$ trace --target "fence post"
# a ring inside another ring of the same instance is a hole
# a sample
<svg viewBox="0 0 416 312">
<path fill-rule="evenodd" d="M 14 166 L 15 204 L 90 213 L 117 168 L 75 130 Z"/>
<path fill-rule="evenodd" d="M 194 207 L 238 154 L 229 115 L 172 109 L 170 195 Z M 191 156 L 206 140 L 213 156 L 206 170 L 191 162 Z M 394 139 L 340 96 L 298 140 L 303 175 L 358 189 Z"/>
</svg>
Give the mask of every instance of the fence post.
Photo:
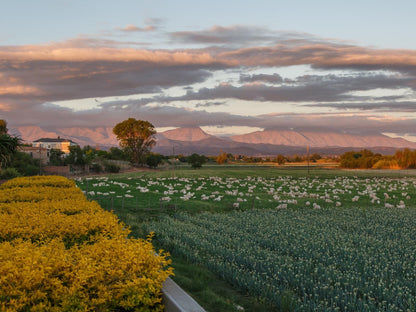
<svg viewBox="0 0 416 312">
<path fill-rule="evenodd" d="M 86 178 L 86 197 L 88 200 L 88 186 L 89 182 Z"/>
</svg>

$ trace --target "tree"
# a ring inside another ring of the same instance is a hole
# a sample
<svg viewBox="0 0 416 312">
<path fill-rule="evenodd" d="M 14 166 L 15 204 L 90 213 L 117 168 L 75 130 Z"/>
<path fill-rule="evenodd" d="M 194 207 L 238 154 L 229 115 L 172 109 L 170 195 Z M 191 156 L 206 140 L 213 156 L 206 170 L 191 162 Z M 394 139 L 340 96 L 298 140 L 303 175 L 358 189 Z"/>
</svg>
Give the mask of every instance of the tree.
<svg viewBox="0 0 416 312">
<path fill-rule="evenodd" d="M 349 168 L 357 168 L 366 169 L 371 168 L 382 158 L 382 154 L 375 154 L 369 150 L 363 149 L 358 152 L 352 151 L 346 152 L 340 156 L 340 167 Z"/>
<path fill-rule="evenodd" d="M 395 156 L 399 166 L 402 168 L 412 168 L 412 169 L 416 168 L 416 151 L 412 151 L 408 148 L 406 148 L 402 151 L 400 150 L 396 151 Z"/>
<path fill-rule="evenodd" d="M 66 160 L 68 164 L 80 166 L 85 165 L 87 164 L 87 160 L 86 156 L 81 148 L 77 145 L 73 146 L 70 146 L 69 149 L 70 153 L 69 154 L 66 158 Z"/>
<path fill-rule="evenodd" d="M 113 132 L 117 137 L 118 142 L 119 140 L 119 145 L 126 150 L 130 157 L 130 161 L 134 164 L 144 164 L 145 160 L 145 155 L 150 152 L 151 148 L 155 145 L 156 142 L 154 138 L 156 131 L 153 126 L 150 122 L 141 120 L 137 120 L 134 118 L 130 118 L 118 124 L 113 128 Z"/>
<path fill-rule="evenodd" d="M 52 149 L 50 150 L 49 161 L 49 165 L 54 166 L 61 166 L 65 165 L 65 162 L 62 156 L 65 154 L 64 152 L 59 149 Z"/>
<path fill-rule="evenodd" d="M 282 165 L 286 162 L 286 158 L 282 155 L 280 154 L 276 156 L 275 161 L 277 164 Z"/>
<path fill-rule="evenodd" d="M 147 155 L 146 160 L 146 164 L 151 168 L 155 168 L 160 164 L 161 164 L 163 160 L 163 156 L 161 154 L 155 153 L 151 153 Z"/>
<path fill-rule="evenodd" d="M 8 132 L 7 127 L 7 122 L 4 120 L 0 120 L 0 168 L 6 168 L 11 161 L 12 160 L 12 156 L 16 153 L 17 149 L 21 144 L 21 139 L 17 137 L 12 136 L 7 133 Z"/>
<path fill-rule="evenodd" d="M 0 119 L 0 135 L 5 134 L 7 134 L 8 131 L 7 126 L 7 122 L 4 120 Z"/>
<path fill-rule="evenodd" d="M 17 151 L 14 155 L 12 161 L 10 165 L 10 167 L 16 169 L 19 173 L 20 175 L 25 176 L 31 176 L 39 174 L 41 169 L 41 164 L 39 159 L 35 159 L 33 158 L 29 155 L 23 152 Z"/>
<path fill-rule="evenodd" d="M 216 162 L 219 164 L 224 164 L 226 161 L 227 163 L 228 157 L 227 153 L 223 152 L 221 154 L 216 157 Z"/>
<path fill-rule="evenodd" d="M 320 154 L 316 153 L 314 153 L 310 156 L 310 160 L 314 162 L 315 162 L 321 159 L 322 158 Z"/>
<path fill-rule="evenodd" d="M 200 155 L 195 153 L 189 156 L 188 157 L 188 162 L 192 167 L 193 168 L 201 168 L 203 164 L 207 163 L 206 162 L 206 158 L 204 155 Z"/>
<path fill-rule="evenodd" d="M 129 157 L 124 150 L 120 149 L 116 147 L 111 147 L 108 154 L 108 158 L 114 160 L 125 160 L 125 161 L 129 159 Z"/>
</svg>

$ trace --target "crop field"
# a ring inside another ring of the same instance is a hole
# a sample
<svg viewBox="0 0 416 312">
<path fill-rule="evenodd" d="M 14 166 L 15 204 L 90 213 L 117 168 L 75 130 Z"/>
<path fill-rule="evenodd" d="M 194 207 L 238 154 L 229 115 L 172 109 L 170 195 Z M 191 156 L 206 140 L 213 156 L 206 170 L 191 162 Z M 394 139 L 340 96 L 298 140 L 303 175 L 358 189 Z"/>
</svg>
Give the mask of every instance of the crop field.
<svg viewBox="0 0 416 312">
<path fill-rule="evenodd" d="M 268 176 L 253 176 L 238 177 L 204 176 L 160 177 L 150 176 L 116 178 L 106 177 L 80 179 L 76 182 L 86 193 L 89 198 L 96 200 L 105 208 L 114 209 L 118 207 L 129 208 L 133 212 L 143 210 L 161 209 L 168 208 L 176 210 L 184 210 L 189 212 L 210 210 L 217 211 L 226 211 L 236 209 L 242 210 L 255 208 L 268 209 L 284 209 L 288 208 L 311 207 L 316 209 L 335 207 L 360 207 L 364 209 L 372 207 L 403 208 L 412 206 L 416 197 L 416 178 L 379 177 L 335 176 L 325 177 L 319 176 L 311 177 L 286 175 Z"/>
<path fill-rule="evenodd" d="M 180 255 L 193 262 L 202 264 L 244 292 L 266 299 L 276 305 L 278 309 L 290 311 L 414 311 L 416 307 L 416 178 L 401 176 L 375 176 L 354 172 L 324 171 L 306 176 L 298 172 L 261 170 L 229 170 L 222 172 L 218 170 L 183 173 L 174 177 L 164 173 L 148 174 L 144 176 L 90 178 L 77 181 L 78 185 L 89 194 L 89 198 L 98 200 L 104 208 L 112 209 L 127 223 L 156 233 L 155 240 L 174 255 Z M 156 215 L 145 214 L 152 210 Z"/>
<path fill-rule="evenodd" d="M 150 225 L 148 229 L 157 232 L 157 238 L 166 248 L 174 253 L 180 253 L 191 261 L 202 263 L 210 269 L 242 290 L 268 299 L 283 309 L 298 311 L 414 311 L 416 307 L 416 243 L 416 211 L 412 209 L 404 209 L 393 211 L 389 208 L 369 209 L 364 213 L 359 209 L 326 209 L 317 210 L 310 209 L 296 210 L 257 210 L 218 214 L 205 213 L 197 215 L 179 214 L 174 217 L 167 217 Z"/>
</svg>

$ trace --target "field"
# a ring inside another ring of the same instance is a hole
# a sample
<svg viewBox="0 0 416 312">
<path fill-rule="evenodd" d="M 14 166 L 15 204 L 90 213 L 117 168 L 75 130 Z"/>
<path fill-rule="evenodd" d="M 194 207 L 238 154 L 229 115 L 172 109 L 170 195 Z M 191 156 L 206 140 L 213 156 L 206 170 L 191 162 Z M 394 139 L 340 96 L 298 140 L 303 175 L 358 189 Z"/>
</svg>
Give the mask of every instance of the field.
<svg viewBox="0 0 416 312">
<path fill-rule="evenodd" d="M 280 170 L 273 168 L 245 168 L 220 167 L 198 170 L 177 170 L 174 174 L 168 171 L 124 176 L 102 177 L 79 180 L 78 185 L 89 193 L 90 198 L 96 198 L 104 208 L 112 209 L 138 233 L 155 231 L 157 241 L 172 254 L 207 268 L 243 292 L 267 300 L 279 310 L 296 311 L 414 311 L 416 307 L 416 267 L 415 263 L 416 247 L 416 211 L 414 203 L 416 196 L 416 178 L 407 175 L 413 172 L 344 171 L 315 169 L 307 174 L 305 169 Z"/>
</svg>

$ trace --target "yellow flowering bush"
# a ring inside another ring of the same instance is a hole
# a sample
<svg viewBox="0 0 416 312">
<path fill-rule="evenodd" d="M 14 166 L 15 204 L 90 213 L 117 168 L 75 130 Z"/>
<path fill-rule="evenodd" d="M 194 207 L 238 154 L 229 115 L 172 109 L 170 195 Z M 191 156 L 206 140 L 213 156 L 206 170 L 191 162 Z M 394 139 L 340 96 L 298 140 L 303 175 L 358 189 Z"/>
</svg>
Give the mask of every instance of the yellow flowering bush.
<svg viewBox="0 0 416 312">
<path fill-rule="evenodd" d="M 0 188 L 0 202 L 6 203 L 27 201 L 28 202 L 34 202 L 48 200 L 54 200 L 73 199 L 81 201 L 85 200 L 84 195 L 80 189 L 75 187 L 67 188 L 62 188 L 51 186 L 46 186 L 34 185 L 36 186 L 24 187 L 20 187 Z"/>
<path fill-rule="evenodd" d="M 162 311 L 161 296 L 162 283 L 173 271 L 169 266 L 170 262 L 162 250 L 157 255 L 151 243 L 151 237 L 146 240 L 128 238 L 129 231 L 112 213 L 105 211 L 95 202 L 89 202 L 78 188 L 70 181 L 61 177 L 40 177 L 36 179 L 32 177 L 14 179 L 0 186 L 0 311 Z M 28 180 L 34 181 L 32 185 Z"/>
<path fill-rule="evenodd" d="M 11 203 L 0 203 L 0 241 L 8 241 L 18 238 L 29 239 L 33 241 L 38 241 L 58 237 L 62 238 L 67 247 L 90 239 L 94 236 L 105 236 L 109 237 L 126 236 L 129 232 L 113 213 L 104 210 L 95 202 L 84 201 L 80 202 L 70 199 L 59 201 L 21 202 Z"/>
<path fill-rule="evenodd" d="M 58 239 L 52 240 L 41 245 L 19 239 L 12 242 L 3 242 L 0 246 L 0 303 L 1 311 L 46 311 L 109 311 L 121 308 L 125 311 L 162 311 L 160 291 L 164 280 L 171 274 L 171 269 L 165 269 L 169 263 L 164 256 L 155 255 L 153 247 L 149 241 L 134 239 L 115 239 L 101 238 L 93 244 L 77 245 L 67 250 L 62 241 Z"/>
<path fill-rule="evenodd" d="M 75 182 L 64 177 L 60 176 L 32 176 L 30 177 L 20 177 L 7 181 L 0 186 L 0 188 L 5 189 L 3 188 L 22 187 L 45 186 L 63 187 L 70 188 L 75 187 Z"/>
</svg>

